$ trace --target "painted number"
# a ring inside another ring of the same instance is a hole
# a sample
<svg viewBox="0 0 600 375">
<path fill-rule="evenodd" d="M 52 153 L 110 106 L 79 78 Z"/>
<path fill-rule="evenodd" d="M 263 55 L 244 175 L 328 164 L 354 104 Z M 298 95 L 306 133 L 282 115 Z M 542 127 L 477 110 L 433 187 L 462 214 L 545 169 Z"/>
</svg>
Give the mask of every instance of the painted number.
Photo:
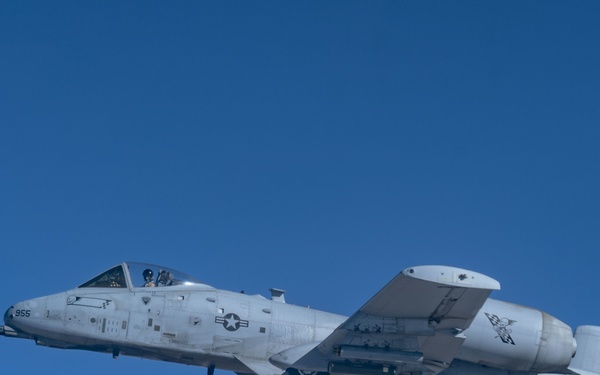
<svg viewBox="0 0 600 375">
<path fill-rule="evenodd" d="M 31 310 L 16 310 L 15 312 L 15 316 L 18 317 L 30 317 L 31 315 Z"/>
</svg>

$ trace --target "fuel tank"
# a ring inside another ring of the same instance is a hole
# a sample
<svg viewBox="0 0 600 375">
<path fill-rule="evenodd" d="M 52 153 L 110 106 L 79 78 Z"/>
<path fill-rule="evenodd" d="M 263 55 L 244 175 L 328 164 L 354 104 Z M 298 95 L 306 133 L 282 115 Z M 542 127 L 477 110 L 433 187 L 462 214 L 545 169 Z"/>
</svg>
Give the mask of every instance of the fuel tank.
<svg viewBox="0 0 600 375">
<path fill-rule="evenodd" d="M 516 371 L 549 372 L 558 372 L 567 368 L 576 350 L 576 342 L 571 328 L 559 320 L 539 310 L 505 302 L 489 299 L 480 310 L 472 324 L 464 333 L 466 340 L 457 359 L 479 364 Z"/>
</svg>

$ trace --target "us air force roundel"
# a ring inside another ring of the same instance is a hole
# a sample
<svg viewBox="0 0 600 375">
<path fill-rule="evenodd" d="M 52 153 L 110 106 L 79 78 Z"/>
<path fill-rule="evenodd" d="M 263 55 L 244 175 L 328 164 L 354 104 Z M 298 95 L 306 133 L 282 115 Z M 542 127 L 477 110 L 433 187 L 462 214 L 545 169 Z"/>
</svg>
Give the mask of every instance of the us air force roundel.
<svg viewBox="0 0 600 375">
<path fill-rule="evenodd" d="M 247 320 L 241 320 L 237 314 L 232 313 L 228 313 L 223 317 L 215 317 L 215 323 L 222 324 L 225 329 L 229 331 L 235 331 L 242 327 L 248 327 L 249 323 Z"/>
</svg>

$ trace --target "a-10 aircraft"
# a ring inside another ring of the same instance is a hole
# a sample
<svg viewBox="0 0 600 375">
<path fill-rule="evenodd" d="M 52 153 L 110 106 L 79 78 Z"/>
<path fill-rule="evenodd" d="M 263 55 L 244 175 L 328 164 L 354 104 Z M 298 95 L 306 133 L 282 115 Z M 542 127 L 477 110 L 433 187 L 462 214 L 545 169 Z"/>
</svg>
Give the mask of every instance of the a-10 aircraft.
<svg viewBox="0 0 600 375">
<path fill-rule="evenodd" d="M 209 375 L 217 368 L 233 371 L 239 374 L 274 375 L 333 375 L 468 374 L 505 375 L 545 373 L 590 375 L 600 373 L 600 326 L 580 326 L 574 334 L 568 325 L 541 311 L 488 298 L 491 292 L 500 288 L 498 281 L 479 273 L 447 266 L 425 266 L 406 268 L 350 317 L 287 304 L 282 290 L 271 288 L 271 298 L 216 289 L 192 277 L 164 267 L 126 262 L 114 267 L 74 289 L 61 293 L 16 303 L 6 311 L 0 333 L 7 337 L 32 339 L 39 345 L 68 349 L 80 349 L 168 361 L 207 367 Z"/>
</svg>

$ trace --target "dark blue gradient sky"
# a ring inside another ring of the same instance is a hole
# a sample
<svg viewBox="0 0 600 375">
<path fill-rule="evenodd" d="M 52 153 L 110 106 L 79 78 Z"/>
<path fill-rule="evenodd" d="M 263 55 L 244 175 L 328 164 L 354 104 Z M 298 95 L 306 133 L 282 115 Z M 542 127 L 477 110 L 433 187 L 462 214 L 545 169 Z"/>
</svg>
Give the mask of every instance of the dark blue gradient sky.
<svg viewBox="0 0 600 375">
<path fill-rule="evenodd" d="M 2 3 L 0 16 L 0 251 L 4 265 L 0 299 L 2 310 L 16 301 L 70 289 L 124 259 L 162 264 L 189 273 L 217 287 L 266 294 L 269 287 L 286 288 L 288 302 L 349 315 L 403 268 L 420 264 L 448 264 L 476 270 L 498 279 L 504 287 L 494 297 L 540 308 L 572 325 L 599 324 L 600 206 L 600 2 L 585 1 L 282 2 L 32 1 Z M 0 338 L 2 373 L 42 373 L 49 368 L 89 374 L 124 373 L 203 373 L 205 369 L 91 353 L 40 348 L 29 341 Z"/>
</svg>

